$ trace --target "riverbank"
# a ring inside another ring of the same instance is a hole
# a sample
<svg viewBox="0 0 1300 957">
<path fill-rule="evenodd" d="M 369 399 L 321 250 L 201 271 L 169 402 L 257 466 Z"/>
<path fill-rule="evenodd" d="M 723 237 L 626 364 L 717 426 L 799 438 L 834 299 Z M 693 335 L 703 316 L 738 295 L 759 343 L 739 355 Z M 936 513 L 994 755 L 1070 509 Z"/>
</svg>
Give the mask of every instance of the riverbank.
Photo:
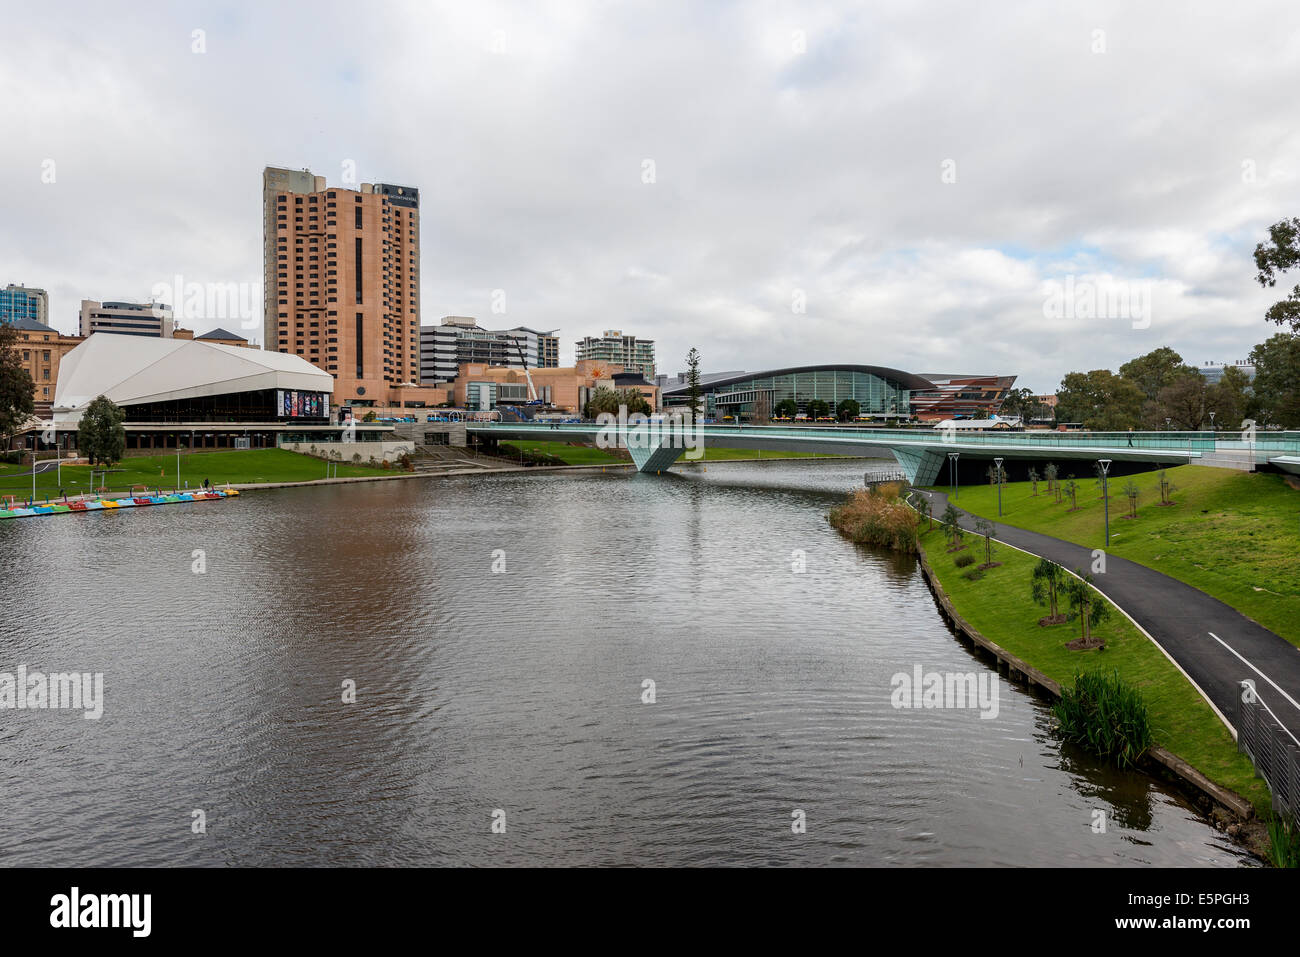
<svg viewBox="0 0 1300 957">
<path fill-rule="evenodd" d="M 983 548 L 977 541 L 952 554 L 939 524 L 918 536 L 923 571 L 940 608 L 955 630 L 998 660 L 1009 677 L 1029 683 L 1051 698 L 1059 697 L 1061 686 L 1072 684 L 1076 671 L 1097 668 L 1113 669 L 1142 694 L 1150 712 L 1156 746 L 1148 753 L 1143 767 L 1176 779 L 1220 829 L 1262 857 L 1268 853 L 1267 829 L 1260 816 L 1269 814 L 1270 798 L 1266 785 L 1256 777 L 1249 759 L 1237 751 L 1232 735 L 1174 664 L 1117 607 L 1107 601 L 1111 614 L 1092 631 L 1105 640 L 1105 650 L 1071 651 L 1065 644 L 1079 633 L 1075 623 L 1043 627 L 1037 622 L 1046 612 L 1030 599 L 1031 574 L 1038 558 L 1003 543 L 995 543 L 997 566 L 973 577 L 955 564 L 956 556 Z"/>
<path fill-rule="evenodd" d="M 1300 646 L 1300 528 L 1295 521 L 1300 493 L 1284 476 L 1191 465 L 1164 470 L 1173 490 L 1161 495 L 1159 472 L 1131 476 L 1137 495 L 1137 518 L 1128 518 L 1129 500 L 1123 489 L 1129 477 L 1109 480 L 1110 545 L 1105 544 L 1105 504 L 1091 475 L 1074 478 L 1077 486 L 1073 507 L 1067 494 L 1059 504 L 1043 483 L 1020 482 L 1003 484 L 1001 517 L 995 485 L 961 487 L 956 504 L 964 510 L 1000 523 L 1047 535 L 1089 548 L 1099 548 L 1160 572 L 1218 599 L 1296 646 Z"/>
</svg>

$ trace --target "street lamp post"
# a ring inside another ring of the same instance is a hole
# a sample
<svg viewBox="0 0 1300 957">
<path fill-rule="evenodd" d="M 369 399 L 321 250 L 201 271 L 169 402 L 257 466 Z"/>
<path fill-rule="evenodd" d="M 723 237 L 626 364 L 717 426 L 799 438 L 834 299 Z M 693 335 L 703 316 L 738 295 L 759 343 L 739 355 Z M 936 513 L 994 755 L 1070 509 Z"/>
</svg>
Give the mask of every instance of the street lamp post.
<svg viewBox="0 0 1300 957">
<path fill-rule="evenodd" d="M 1102 470 L 1103 492 L 1103 496 L 1105 519 L 1105 543 L 1108 548 L 1109 545 L 1109 520 L 1108 497 L 1108 472 L 1112 462 L 1108 459 L 1101 459 L 1098 463 Z"/>
<path fill-rule="evenodd" d="M 949 452 L 948 456 L 950 464 L 950 487 L 954 493 L 954 501 L 959 497 L 959 488 L 956 470 L 958 464 L 959 452 Z"/>
<path fill-rule="evenodd" d="M 1003 479 L 1002 466 L 1003 458 L 999 457 L 994 459 L 996 470 L 996 477 L 998 492 L 998 516 L 1002 517 L 1002 483 Z"/>
</svg>

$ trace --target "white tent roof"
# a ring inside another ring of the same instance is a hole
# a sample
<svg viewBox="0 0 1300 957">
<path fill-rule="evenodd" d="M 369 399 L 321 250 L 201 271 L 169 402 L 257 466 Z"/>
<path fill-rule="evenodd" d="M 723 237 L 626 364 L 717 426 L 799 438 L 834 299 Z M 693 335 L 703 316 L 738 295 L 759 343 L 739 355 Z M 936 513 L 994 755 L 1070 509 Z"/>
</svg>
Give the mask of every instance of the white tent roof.
<svg viewBox="0 0 1300 957">
<path fill-rule="evenodd" d="M 333 393 L 334 378 L 298 356 L 196 340 L 157 338 L 96 332 L 61 359 L 53 407 L 57 418 L 79 418 L 80 412 L 97 396 L 104 395 L 120 406 L 267 389 L 281 389 Z"/>
</svg>

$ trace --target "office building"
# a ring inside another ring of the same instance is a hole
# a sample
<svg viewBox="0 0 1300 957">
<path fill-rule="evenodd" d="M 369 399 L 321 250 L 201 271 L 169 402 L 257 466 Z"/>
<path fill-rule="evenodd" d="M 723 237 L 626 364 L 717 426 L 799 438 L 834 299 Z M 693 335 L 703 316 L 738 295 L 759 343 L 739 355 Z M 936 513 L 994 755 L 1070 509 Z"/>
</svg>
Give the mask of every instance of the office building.
<svg viewBox="0 0 1300 957">
<path fill-rule="evenodd" d="M 617 364 L 626 370 L 639 372 L 649 381 L 655 381 L 655 356 L 654 341 L 641 339 L 631 335 L 625 335 L 619 330 L 607 330 L 599 337 L 585 337 L 577 342 L 577 361 L 587 360 Z"/>
<path fill-rule="evenodd" d="M 44 289 L 34 288 L 11 284 L 0 290 L 0 322 L 9 323 L 21 319 L 37 322 L 43 325 L 48 325 L 48 294 Z"/>
<path fill-rule="evenodd" d="M 264 171 L 264 255 L 267 287 L 264 349 L 301 357 L 329 374 L 335 380 L 334 401 L 348 406 L 387 406 L 424 402 L 412 393 L 420 380 L 419 191 L 414 187 L 363 183 L 358 190 L 327 186 L 323 177 L 312 176 L 308 170 L 296 171 L 269 168 Z"/>
<path fill-rule="evenodd" d="M 462 364 L 478 364 L 516 368 L 558 368 L 558 338 L 555 330 L 543 332 L 520 326 L 505 330 L 488 330 L 479 326 L 476 319 L 468 317 L 447 316 L 437 325 L 422 327 L 420 331 L 420 382 L 445 383 L 455 379 Z"/>
<path fill-rule="evenodd" d="M 173 307 L 164 303 L 101 302 L 82 299 L 79 325 L 81 337 L 87 337 L 100 332 L 151 338 L 171 338 L 174 330 Z"/>
<path fill-rule="evenodd" d="M 1225 369 L 1230 367 L 1235 368 L 1245 375 L 1248 382 L 1253 382 L 1256 372 L 1255 367 L 1247 360 L 1239 360 L 1232 363 L 1225 363 L 1207 362 L 1198 370 L 1205 379 L 1208 385 L 1218 384 L 1222 379 Z"/>
</svg>

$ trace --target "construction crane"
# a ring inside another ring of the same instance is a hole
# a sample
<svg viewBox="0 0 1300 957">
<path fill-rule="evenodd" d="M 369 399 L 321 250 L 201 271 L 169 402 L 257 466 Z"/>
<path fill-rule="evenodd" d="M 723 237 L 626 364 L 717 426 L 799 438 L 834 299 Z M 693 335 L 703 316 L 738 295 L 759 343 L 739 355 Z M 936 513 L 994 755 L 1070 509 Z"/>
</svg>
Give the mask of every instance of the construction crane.
<svg viewBox="0 0 1300 957">
<path fill-rule="evenodd" d="M 512 340 L 519 355 L 526 377 L 528 389 L 529 400 L 526 404 L 529 406 L 539 406 L 544 404 L 542 400 L 538 397 L 528 366 L 526 356 L 517 338 Z"/>
</svg>

